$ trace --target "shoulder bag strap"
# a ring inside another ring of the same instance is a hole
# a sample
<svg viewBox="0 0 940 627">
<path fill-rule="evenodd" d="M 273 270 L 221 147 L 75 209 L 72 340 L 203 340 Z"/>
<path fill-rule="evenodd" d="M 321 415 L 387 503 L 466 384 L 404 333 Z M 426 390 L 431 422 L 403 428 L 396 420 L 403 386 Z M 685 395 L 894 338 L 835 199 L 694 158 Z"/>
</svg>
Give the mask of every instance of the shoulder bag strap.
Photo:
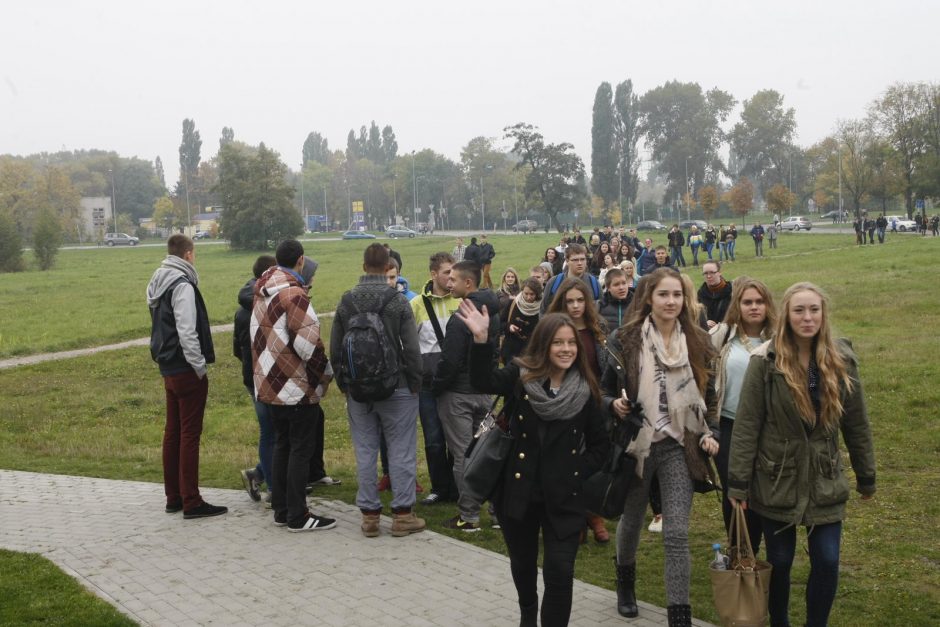
<svg viewBox="0 0 940 627">
<path fill-rule="evenodd" d="M 422 298 L 432 326 L 440 348 L 442 348 L 444 339 L 444 335 L 430 299 L 426 294 L 422 294 Z"/>
</svg>

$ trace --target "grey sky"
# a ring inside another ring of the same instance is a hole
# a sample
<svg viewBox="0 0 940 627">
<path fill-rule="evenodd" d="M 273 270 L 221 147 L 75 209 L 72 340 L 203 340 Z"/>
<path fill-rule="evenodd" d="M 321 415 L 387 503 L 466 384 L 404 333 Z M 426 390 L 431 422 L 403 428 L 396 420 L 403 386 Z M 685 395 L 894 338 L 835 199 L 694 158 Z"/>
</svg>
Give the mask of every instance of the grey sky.
<svg viewBox="0 0 940 627">
<path fill-rule="evenodd" d="M 0 25 L 0 153 L 24 154 L 65 149 L 99 148 L 148 159 L 163 158 L 169 185 L 176 181 L 182 118 L 193 118 L 203 140 L 203 159 L 215 153 L 222 126 L 233 127 L 237 140 L 274 147 L 293 170 L 300 165 L 302 143 L 310 130 L 323 133 L 333 149 L 344 148 L 347 132 L 371 121 L 394 126 L 401 154 L 426 147 L 458 160 L 460 148 L 475 136 L 501 137 L 503 127 L 521 121 L 537 124 L 549 141 L 570 141 L 589 166 L 591 109 L 597 84 L 632 78 L 638 94 L 672 79 L 730 91 L 739 102 L 762 88 L 776 88 L 796 110 L 800 145 L 811 144 L 831 131 L 837 119 L 863 116 L 868 103 L 896 81 L 937 81 L 938 51 L 931 31 L 940 21 L 940 4 L 926 0 L 882 2 L 817 0 L 770 3 L 744 0 L 628 2 L 341 2 L 51 2 L 7 2 Z"/>
</svg>

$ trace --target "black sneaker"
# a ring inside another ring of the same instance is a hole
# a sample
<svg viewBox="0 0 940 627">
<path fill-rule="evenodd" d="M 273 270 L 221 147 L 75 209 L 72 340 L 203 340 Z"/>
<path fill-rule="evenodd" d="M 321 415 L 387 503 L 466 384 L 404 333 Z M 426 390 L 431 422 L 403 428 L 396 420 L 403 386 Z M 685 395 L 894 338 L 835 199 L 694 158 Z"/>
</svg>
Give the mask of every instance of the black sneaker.
<svg viewBox="0 0 940 627">
<path fill-rule="evenodd" d="M 184 519 L 191 519 L 212 517 L 224 514 L 228 511 L 227 507 L 221 506 L 215 506 L 203 501 L 202 504 L 188 511 L 184 511 L 183 515 Z"/>
<path fill-rule="evenodd" d="M 286 515 L 286 513 L 282 518 L 275 514 L 274 519 L 274 525 L 278 527 L 284 527 L 288 525 Z"/>
<path fill-rule="evenodd" d="M 165 513 L 172 514 L 177 513 L 183 510 L 182 502 L 174 504 L 167 504 L 165 507 Z"/>
<path fill-rule="evenodd" d="M 288 526 L 288 532 L 298 532 L 315 531 L 331 529 L 336 526 L 336 520 L 331 518 L 318 516 L 308 512 L 300 526 Z"/>
<path fill-rule="evenodd" d="M 261 483 L 258 479 L 256 469 L 245 469 L 240 472 L 243 484 L 251 499 L 256 502 L 260 501 L 260 490 L 259 490 Z"/>
<path fill-rule="evenodd" d="M 463 520 L 460 515 L 458 515 L 446 521 L 443 526 L 446 528 L 459 530 L 470 533 L 473 532 L 477 532 L 481 530 L 479 522 L 471 522 Z"/>
</svg>

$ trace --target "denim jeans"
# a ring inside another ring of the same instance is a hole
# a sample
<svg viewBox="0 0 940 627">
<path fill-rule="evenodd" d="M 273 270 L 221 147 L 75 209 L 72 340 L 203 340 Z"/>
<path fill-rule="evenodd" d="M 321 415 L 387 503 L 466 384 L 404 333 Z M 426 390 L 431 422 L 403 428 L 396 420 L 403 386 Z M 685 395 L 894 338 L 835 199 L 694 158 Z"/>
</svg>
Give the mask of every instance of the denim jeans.
<svg viewBox="0 0 940 627">
<path fill-rule="evenodd" d="M 686 263 L 683 256 L 682 247 L 680 246 L 672 246 L 671 249 L 671 259 L 674 264 L 678 267 L 685 267 Z"/>
<path fill-rule="evenodd" d="M 807 534 L 810 563 L 810 572 L 806 586 L 806 627 L 826 627 L 838 584 L 840 546 L 842 521 L 810 527 Z M 789 626 L 788 610 L 790 589 L 790 572 L 796 548 L 796 526 L 762 517 L 767 559 L 773 567 L 770 584 L 769 605 L 771 626 Z"/>
<path fill-rule="evenodd" d="M 267 486 L 269 491 L 273 491 L 273 454 L 276 437 L 275 431 L 267 405 L 253 398 L 253 403 L 259 426 L 259 438 L 258 449 L 259 461 L 255 469 L 256 474 Z"/>
<path fill-rule="evenodd" d="M 698 257 L 699 251 L 701 244 L 692 244 L 691 247 L 693 258 L 693 266 L 699 266 Z"/>
<path fill-rule="evenodd" d="M 419 393 L 419 415 L 423 434 L 426 458 L 431 486 L 431 491 L 446 500 L 456 500 L 458 496 L 453 474 L 453 457 L 448 455 L 445 437 L 438 410 L 437 400 L 431 391 L 422 389 Z"/>
<path fill-rule="evenodd" d="M 728 241 L 726 247 L 726 252 L 727 258 L 733 261 L 735 260 L 735 246 L 736 240 L 732 240 Z"/>
<path fill-rule="evenodd" d="M 712 252 L 714 248 L 714 243 L 705 243 L 704 246 L 707 256 L 709 260 L 713 260 Z"/>
</svg>

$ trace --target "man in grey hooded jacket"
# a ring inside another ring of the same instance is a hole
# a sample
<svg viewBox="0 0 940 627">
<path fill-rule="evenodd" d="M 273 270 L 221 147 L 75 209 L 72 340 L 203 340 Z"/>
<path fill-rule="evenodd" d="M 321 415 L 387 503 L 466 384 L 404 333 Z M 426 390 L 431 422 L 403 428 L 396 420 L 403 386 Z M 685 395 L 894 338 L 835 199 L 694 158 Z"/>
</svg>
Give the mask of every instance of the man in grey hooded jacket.
<svg viewBox="0 0 940 627">
<path fill-rule="evenodd" d="M 198 275 L 194 267 L 195 253 L 193 241 L 184 235 L 175 233 L 167 241 L 168 255 L 154 273 L 147 288 L 147 299 L 152 321 L 151 355 L 163 375 L 166 398 L 166 423 L 163 441 L 163 466 L 167 513 L 183 512 L 185 519 L 210 517 L 226 513 L 227 508 L 210 504 L 202 500 L 198 487 L 199 447 L 208 388 L 207 365 L 214 362 L 214 351 L 206 308 L 198 287 Z"/>
</svg>

